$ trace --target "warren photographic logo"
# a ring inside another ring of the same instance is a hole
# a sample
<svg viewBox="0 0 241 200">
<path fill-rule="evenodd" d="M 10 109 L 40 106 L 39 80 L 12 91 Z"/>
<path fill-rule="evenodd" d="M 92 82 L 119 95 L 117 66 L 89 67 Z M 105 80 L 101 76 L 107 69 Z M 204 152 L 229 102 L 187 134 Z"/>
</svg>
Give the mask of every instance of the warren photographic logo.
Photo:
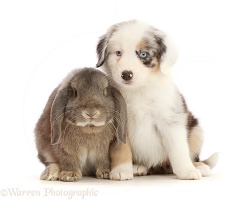
<svg viewBox="0 0 241 200">
<path fill-rule="evenodd" d="M 18 188 L 6 188 L 0 190 L 0 196 L 5 197 L 49 197 L 65 197 L 68 199 L 73 199 L 74 197 L 78 197 L 78 199 L 83 199 L 86 197 L 97 197 L 99 193 L 99 191 L 92 188 L 88 188 L 79 190 L 70 190 L 62 189 L 48 188 L 44 188 L 36 190 L 29 190 Z"/>
</svg>

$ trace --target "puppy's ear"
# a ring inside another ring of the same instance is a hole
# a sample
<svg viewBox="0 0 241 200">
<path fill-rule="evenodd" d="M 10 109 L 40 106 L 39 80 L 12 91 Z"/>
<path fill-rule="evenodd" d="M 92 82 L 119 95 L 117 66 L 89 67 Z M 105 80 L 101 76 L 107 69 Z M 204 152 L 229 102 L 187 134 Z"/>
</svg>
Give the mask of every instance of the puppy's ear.
<svg viewBox="0 0 241 200">
<path fill-rule="evenodd" d="M 124 143 L 126 143 L 127 125 L 127 113 L 126 104 L 124 99 L 120 92 L 114 87 L 112 85 L 111 88 L 112 95 L 114 99 L 115 106 L 116 112 L 115 110 L 116 127 L 118 138 Z"/>
<path fill-rule="evenodd" d="M 106 35 L 101 36 L 97 45 L 97 50 L 96 48 L 98 59 L 98 63 L 96 65 L 97 68 L 103 65 L 106 59 L 106 52 L 107 48 L 110 35 L 109 33 L 104 34 Z"/>
<path fill-rule="evenodd" d="M 161 56 L 160 57 L 160 67 L 163 74 L 168 75 L 170 72 L 177 59 L 178 53 L 173 43 L 169 37 L 163 33 L 159 31 L 156 31 L 155 38 L 158 45 L 158 49 Z"/>
<path fill-rule="evenodd" d="M 101 36 L 97 45 L 97 50 L 96 48 L 98 59 L 98 63 L 96 65 L 97 68 L 103 65 L 106 60 L 107 56 L 107 49 L 109 42 L 110 39 L 113 33 L 118 29 L 119 25 L 122 25 L 120 24 L 116 24 L 111 27 L 110 28 L 107 32 L 107 33 Z"/>
<path fill-rule="evenodd" d="M 66 106 L 68 101 L 68 97 L 69 87 L 64 87 L 66 88 L 61 89 L 58 91 L 52 104 L 50 117 L 51 129 L 51 144 L 53 145 L 58 143 L 61 135 L 61 129 L 62 123 L 64 119 L 65 114 L 64 116 Z"/>
</svg>

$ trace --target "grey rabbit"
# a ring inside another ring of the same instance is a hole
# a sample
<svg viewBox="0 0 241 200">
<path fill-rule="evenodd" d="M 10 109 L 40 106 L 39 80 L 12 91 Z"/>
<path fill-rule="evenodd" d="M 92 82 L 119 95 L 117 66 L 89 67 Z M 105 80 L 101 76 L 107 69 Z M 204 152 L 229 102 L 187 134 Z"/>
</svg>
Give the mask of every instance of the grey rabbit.
<svg viewBox="0 0 241 200">
<path fill-rule="evenodd" d="M 129 141 L 127 134 L 127 117 L 126 104 L 121 94 L 116 88 L 114 82 L 101 71 L 93 68 L 80 68 L 72 71 L 52 93 L 49 98 L 41 116 L 38 121 L 35 128 L 35 137 L 39 160 L 47 167 L 42 173 L 39 179 L 46 180 L 79 181 L 84 176 L 95 176 L 98 178 L 109 178 L 115 180 L 127 180 L 133 178 L 132 165 L 132 158 Z"/>
</svg>

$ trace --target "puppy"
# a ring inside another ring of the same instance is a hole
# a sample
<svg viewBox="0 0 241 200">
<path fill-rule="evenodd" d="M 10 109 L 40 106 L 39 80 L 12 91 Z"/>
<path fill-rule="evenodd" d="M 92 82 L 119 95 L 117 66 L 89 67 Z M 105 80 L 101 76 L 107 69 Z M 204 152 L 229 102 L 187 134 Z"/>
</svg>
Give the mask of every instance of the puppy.
<svg viewBox="0 0 241 200">
<path fill-rule="evenodd" d="M 196 119 L 188 109 L 183 96 L 179 92 L 172 79 L 170 73 L 171 69 L 177 58 L 177 52 L 167 34 L 143 22 L 136 20 L 114 24 L 100 39 L 97 46 L 98 61 L 97 67 L 103 66 L 105 70 L 114 80 L 117 84 L 127 104 L 129 137 L 131 142 L 134 166 L 134 175 L 145 175 L 148 173 L 175 173 L 179 179 L 199 179 L 203 176 L 209 176 L 211 168 L 215 166 L 218 159 L 218 155 L 214 154 L 208 159 L 201 162 L 199 157 L 203 141 L 203 132 Z"/>
</svg>

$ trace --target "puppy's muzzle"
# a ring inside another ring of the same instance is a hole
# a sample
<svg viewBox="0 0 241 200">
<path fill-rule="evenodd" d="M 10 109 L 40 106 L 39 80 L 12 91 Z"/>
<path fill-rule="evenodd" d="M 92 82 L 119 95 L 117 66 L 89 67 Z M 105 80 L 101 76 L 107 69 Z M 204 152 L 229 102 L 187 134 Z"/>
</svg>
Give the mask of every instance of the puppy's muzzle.
<svg viewBox="0 0 241 200">
<path fill-rule="evenodd" d="M 126 71 L 123 71 L 121 75 L 122 79 L 126 81 L 130 81 L 133 77 L 133 75 L 132 71 L 124 70 Z"/>
</svg>

